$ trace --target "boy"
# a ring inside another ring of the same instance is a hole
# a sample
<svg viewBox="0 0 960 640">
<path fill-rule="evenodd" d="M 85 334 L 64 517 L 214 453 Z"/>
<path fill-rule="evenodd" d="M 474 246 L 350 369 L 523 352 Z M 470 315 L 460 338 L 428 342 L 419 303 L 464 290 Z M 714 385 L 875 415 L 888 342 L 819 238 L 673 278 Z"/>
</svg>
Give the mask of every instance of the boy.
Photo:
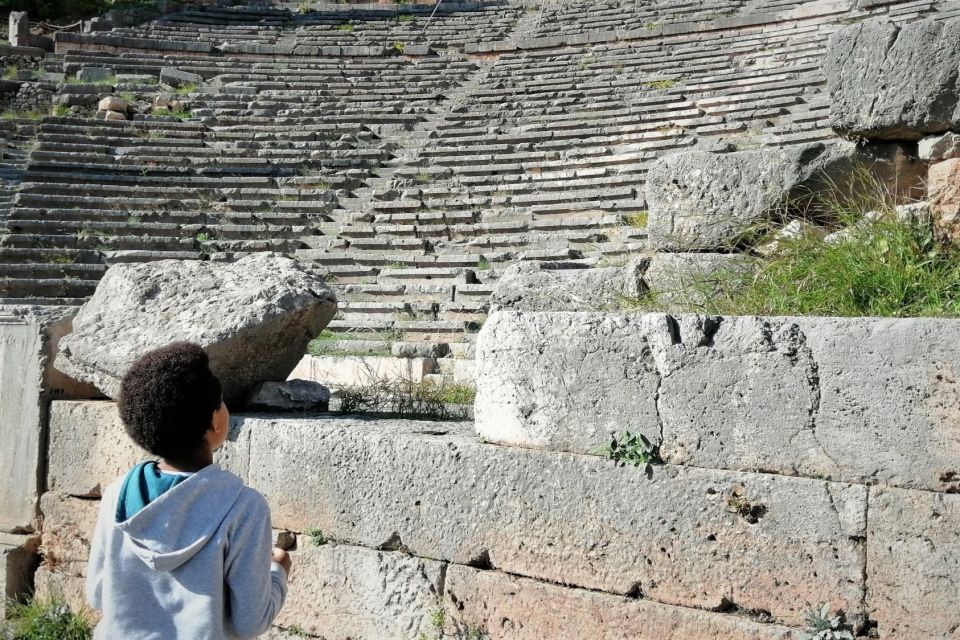
<svg viewBox="0 0 960 640">
<path fill-rule="evenodd" d="M 284 550 L 272 549 L 270 515 L 266 500 L 231 473 L 213 464 L 213 453 L 227 438 L 230 417 L 222 399 L 220 382 L 209 370 L 207 354 L 196 344 L 176 343 L 147 353 L 132 364 L 122 381 L 118 407 L 127 435 L 161 461 L 141 463 L 104 491 L 88 564 L 86 595 L 91 605 L 103 613 L 93 637 L 98 640 L 212 640 L 253 638 L 267 630 L 284 603 L 290 560 Z"/>
</svg>

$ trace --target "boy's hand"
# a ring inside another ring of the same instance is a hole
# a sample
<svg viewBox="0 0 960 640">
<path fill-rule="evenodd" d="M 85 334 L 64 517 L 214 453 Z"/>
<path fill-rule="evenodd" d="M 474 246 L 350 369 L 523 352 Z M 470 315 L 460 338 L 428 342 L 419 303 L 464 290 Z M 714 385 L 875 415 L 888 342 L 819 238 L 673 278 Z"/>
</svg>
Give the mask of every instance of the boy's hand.
<svg viewBox="0 0 960 640">
<path fill-rule="evenodd" d="M 277 547 L 274 547 L 272 555 L 272 561 L 282 566 L 288 576 L 290 573 L 292 565 L 291 559 L 287 551 Z"/>
</svg>

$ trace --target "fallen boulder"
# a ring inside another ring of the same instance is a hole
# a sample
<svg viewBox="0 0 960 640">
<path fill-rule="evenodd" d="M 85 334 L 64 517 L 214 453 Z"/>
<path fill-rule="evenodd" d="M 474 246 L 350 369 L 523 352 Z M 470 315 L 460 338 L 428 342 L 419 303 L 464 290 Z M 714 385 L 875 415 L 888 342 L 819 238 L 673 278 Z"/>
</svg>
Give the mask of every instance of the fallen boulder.
<svg viewBox="0 0 960 640">
<path fill-rule="evenodd" d="M 840 133 L 859 137 L 898 140 L 918 140 L 926 134 L 945 132 L 960 124 L 960 80 L 956 71 L 960 65 L 960 49 L 955 45 L 960 38 L 960 20 L 954 19 L 930 19 L 899 26 L 891 22 L 873 19 L 848 26 L 836 32 L 829 40 L 823 66 L 831 99 L 830 125 Z"/>
<path fill-rule="evenodd" d="M 211 370 L 220 378 L 226 403 L 237 406 L 259 382 L 285 380 L 305 352 L 308 343 L 330 322 L 337 308 L 335 296 L 322 280 L 292 259 L 261 252 L 230 263 L 166 260 L 143 264 L 116 264 L 108 270 L 92 297 L 81 308 L 73 322 L 73 331 L 62 340 L 55 367 L 79 381 L 90 383 L 112 398 L 117 398 L 121 378 L 132 361 L 146 351 L 183 339 L 201 344 L 209 355 Z"/>
<path fill-rule="evenodd" d="M 727 251 L 752 240 L 767 230 L 771 219 L 783 213 L 799 187 L 816 176 L 847 175 L 854 166 L 858 151 L 851 142 L 828 144 L 821 143 L 786 149 L 768 149 L 719 154 L 700 151 L 684 152 L 667 155 L 653 164 L 647 175 L 648 232 L 651 248 L 678 251 Z"/>
</svg>

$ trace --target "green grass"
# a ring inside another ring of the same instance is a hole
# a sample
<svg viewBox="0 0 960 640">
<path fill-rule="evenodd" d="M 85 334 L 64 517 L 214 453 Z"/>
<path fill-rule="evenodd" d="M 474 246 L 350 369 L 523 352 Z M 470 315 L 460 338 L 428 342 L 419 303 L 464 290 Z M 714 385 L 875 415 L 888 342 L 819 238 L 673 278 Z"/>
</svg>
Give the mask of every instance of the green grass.
<svg viewBox="0 0 960 640">
<path fill-rule="evenodd" d="M 330 539 L 321 529 L 314 527 L 304 530 L 304 534 L 307 538 L 312 546 L 322 546 L 330 542 Z"/>
<path fill-rule="evenodd" d="M 473 387 L 463 385 L 435 384 L 431 382 L 402 379 L 389 380 L 380 378 L 371 370 L 365 383 L 339 388 L 340 408 L 341 413 L 379 413 L 390 417 L 431 420 L 459 420 L 464 418 L 464 411 L 457 406 L 471 403 L 476 395 Z"/>
<path fill-rule="evenodd" d="M 55 601 L 41 602 L 34 601 L 24 604 L 12 603 L 8 608 L 7 623 L 0 622 L 0 637 L 16 640 L 90 640 L 92 631 L 89 622 L 72 612 L 67 605 Z"/>
<path fill-rule="evenodd" d="M 161 116 L 168 116 L 177 118 L 182 119 L 191 117 L 192 113 L 188 110 L 171 111 L 170 109 L 164 108 L 157 108 L 152 111 L 152 115 Z"/>
<path fill-rule="evenodd" d="M 43 118 L 45 114 L 41 112 L 28 110 L 16 111 L 18 110 L 7 110 L 0 113 L 0 119 L 7 120 L 39 120 Z"/>
<path fill-rule="evenodd" d="M 396 51 L 401 54 L 404 52 L 405 48 L 405 43 L 401 41 L 395 41 L 393 45 L 393 49 Z"/>
<path fill-rule="evenodd" d="M 906 317 L 960 316 L 960 248 L 936 240 L 931 229 L 925 225 L 899 221 L 890 215 L 877 220 L 850 225 L 848 238 L 840 242 L 828 243 L 812 232 L 793 239 L 781 240 L 777 253 L 770 257 L 754 259 L 752 272 L 720 274 L 719 294 L 710 299 L 708 312 L 744 315 L 805 315 Z"/>
<path fill-rule="evenodd" d="M 632 227 L 641 228 L 647 227 L 649 214 L 645 211 L 639 211 L 625 215 L 623 219 L 625 224 Z"/>
<path fill-rule="evenodd" d="M 70 109 L 65 105 L 54 105 L 51 112 L 53 116 L 61 117 L 65 117 L 70 115 Z"/>
<path fill-rule="evenodd" d="M 195 83 L 186 83 L 175 89 L 175 92 L 180 95 L 185 95 L 196 92 L 199 86 Z"/>
<path fill-rule="evenodd" d="M 642 86 L 652 89 L 659 90 L 664 90 L 672 88 L 678 83 L 672 79 L 660 79 L 662 80 L 657 80 L 642 82 Z"/>
<path fill-rule="evenodd" d="M 355 29 L 354 25 L 349 23 L 343 23 L 345 24 L 337 25 L 336 29 L 343 32 L 352 33 Z"/>
<path fill-rule="evenodd" d="M 339 332 L 324 331 L 307 345 L 307 354 L 317 356 L 331 356 L 335 357 L 368 356 L 374 357 L 381 356 L 391 356 L 390 345 L 396 338 L 395 334 L 385 333 L 366 333 L 362 334 Z M 360 352 L 339 348 L 338 343 L 344 341 L 355 341 L 358 340 L 382 341 L 384 349 Z"/>
<path fill-rule="evenodd" d="M 411 22 L 414 20 L 414 16 L 411 14 L 402 14 L 397 17 L 399 22 Z"/>
</svg>

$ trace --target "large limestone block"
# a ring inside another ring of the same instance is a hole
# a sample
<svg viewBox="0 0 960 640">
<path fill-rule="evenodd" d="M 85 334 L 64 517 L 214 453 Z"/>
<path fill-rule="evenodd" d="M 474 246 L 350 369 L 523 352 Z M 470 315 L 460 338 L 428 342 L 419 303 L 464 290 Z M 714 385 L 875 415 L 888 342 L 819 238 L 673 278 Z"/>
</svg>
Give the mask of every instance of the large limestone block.
<svg viewBox="0 0 960 640">
<path fill-rule="evenodd" d="M 942 491 L 960 489 L 960 383 L 960 321 L 942 319 L 774 318 L 509 312 L 491 315 L 478 339 L 476 427 L 481 437 L 503 444 L 585 453 L 594 452 L 613 432 L 639 431 L 655 442 L 667 462 L 710 468 L 766 471 Z"/>
<path fill-rule="evenodd" d="M 71 381 L 50 366 L 61 336 L 70 330 L 71 308 L 0 307 L 0 532 L 31 530 L 36 514 L 36 502 L 42 487 L 43 452 L 48 403 L 51 398 L 83 396 L 96 391 Z"/>
<path fill-rule="evenodd" d="M 99 497 L 105 488 L 124 474 L 137 463 L 155 457 L 137 447 L 125 433 L 115 403 L 106 401 L 62 401 L 52 403 L 50 411 L 47 486 L 49 490 L 80 497 Z M 244 478 L 247 471 L 247 440 L 239 428 L 240 420 L 234 416 L 231 422 L 228 440 L 214 454 L 215 463 Z"/>
<path fill-rule="evenodd" d="M 956 158 L 937 163 L 931 166 L 929 171 L 928 192 L 935 232 L 939 237 L 956 243 L 960 242 L 960 158 Z"/>
<path fill-rule="evenodd" d="M 507 268 L 498 280 L 491 298 L 491 304 L 504 309 L 532 311 L 580 311 L 614 309 L 620 306 L 624 298 L 636 298 L 644 292 L 642 274 L 648 261 L 644 259 L 625 268 L 612 267 L 584 268 L 580 265 L 566 265 L 562 268 L 548 269 L 540 262 L 522 262 Z"/>
<path fill-rule="evenodd" d="M 336 311 L 335 296 L 319 277 L 305 270 L 294 260 L 260 252 L 231 263 L 166 260 L 143 264 L 116 264 L 109 269 L 90 300 L 82 306 L 73 323 L 73 333 L 63 339 L 56 365 L 62 372 L 97 386 L 110 397 L 117 397 L 121 377 L 133 360 L 147 351 L 181 339 L 200 343 L 210 356 L 211 369 L 222 379 L 226 403 L 241 403 L 245 394 L 259 382 L 285 380 L 305 352 L 307 344 L 326 326 Z"/>
<path fill-rule="evenodd" d="M 545 314 L 505 311 L 489 316 L 478 338 L 475 375 L 477 390 L 475 413 L 478 434 L 489 441 L 520 446 L 588 452 L 607 442 L 610 435 L 626 429 L 643 433 L 652 439 L 660 433 L 656 405 L 659 380 L 652 341 L 670 340 L 670 329 L 666 315 L 633 316 L 560 312 Z"/>
<path fill-rule="evenodd" d="M 870 496 L 867 556 L 868 603 L 870 618 L 877 623 L 879 637 L 889 640 L 916 640 L 922 638 L 953 638 L 960 627 L 960 496 L 917 491 L 890 489 L 873 489 Z"/>
<path fill-rule="evenodd" d="M 281 627 L 297 627 L 303 631 L 331 640 L 369 639 L 384 640 L 409 640 L 436 635 L 431 616 L 440 609 L 439 584 L 441 573 L 441 563 L 394 552 L 387 552 L 340 544 L 329 544 L 318 547 L 306 547 L 293 554 L 294 571 L 291 575 L 286 603 L 275 623 Z"/>
<path fill-rule="evenodd" d="M 46 492 L 41 499 L 41 511 L 44 519 L 41 537 L 44 564 L 47 569 L 64 575 L 85 576 L 91 541 L 94 532 L 101 501 L 81 499 L 54 492 Z"/>
<path fill-rule="evenodd" d="M 449 565 L 446 574 L 444 599 L 447 629 L 466 636 L 479 632 L 491 640 L 689 640 L 694 638 L 716 640 L 800 640 L 805 636 L 795 630 L 780 625 L 759 623 L 735 614 L 722 614 L 662 604 L 648 600 L 628 598 L 550 584 L 493 571 L 484 571 L 460 565 Z"/>
<path fill-rule="evenodd" d="M 895 486 L 943 491 L 960 490 L 960 321 L 948 319 L 794 318 L 804 335 L 817 368 L 820 401 L 815 418 L 817 442 L 834 462 L 828 476 L 854 482 L 877 482 Z"/>
<path fill-rule="evenodd" d="M 848 171 L 856 149 L 848 143 L 810 145 L 783 150 L 769 149 L 720 154 L 701 151 L 686 151 L 666 155 L 651 166 L 646 178 L 646 199 L 649 207 L 648 234 L 651 248 L 683 251 L 725 251 L 749 242 L 766 230 L 774 217 L 784 213 L 788 202 L 804 182 L 824 172 Z"/>
<path fill-rule="evenodd" d="M 842 28 L 830 38 L 823 66 L 831 98 L 830 120 L 834 129 L 841 133 L 870 138 L 902 140 L 917 140 L 929 133 L 945 132 L 955 127 L 960 120 L 960 80 L 957 73 L 960 57 L 956 43 L 960 37 L 960 20 L 954 19 L 929 19 L 899 26 L 887 21 L 869 20 Z"/>
<path fill-rule="evenodd" d="M 755 469 L 823 476 L 832 469 L 829 453 L 823 451 L 816 439 L 815 416 L 820 400 L 820 391 L 816 383 L 817 367 L 804 336 L 795 323 L 780 319 L 679 316 L 677 335 L 679 339 L 666 348 L 660 358 L 659 413 L 662 425 L 661 455 L 669 462 L 714 468 Z"/>
<path fill-rule="evenodd" d="M 316 526 L 338 540 L 370 547 L 405 548 L 415 555 L 501 569 L 505 572 L 624 595 L 640 593 L 664 603 L 709 609 L 719 607 L 769 611 L 775 619 L 798 624 L 809 602 L 823 602 L 854 615 L 862 612 L 866 487 L 764 474 L 739 473 L 670 466 L 655 468 L 650 476 L 632 467 L 621 468 L 597 457 L 558 454 L 481 444 L 462 425 L 326 419 L 272 420 L 249 418 L 244 426 L 251 431 L 250 485 L 268 497 L 275 525 L 297 531 Z"/>
</svg>

